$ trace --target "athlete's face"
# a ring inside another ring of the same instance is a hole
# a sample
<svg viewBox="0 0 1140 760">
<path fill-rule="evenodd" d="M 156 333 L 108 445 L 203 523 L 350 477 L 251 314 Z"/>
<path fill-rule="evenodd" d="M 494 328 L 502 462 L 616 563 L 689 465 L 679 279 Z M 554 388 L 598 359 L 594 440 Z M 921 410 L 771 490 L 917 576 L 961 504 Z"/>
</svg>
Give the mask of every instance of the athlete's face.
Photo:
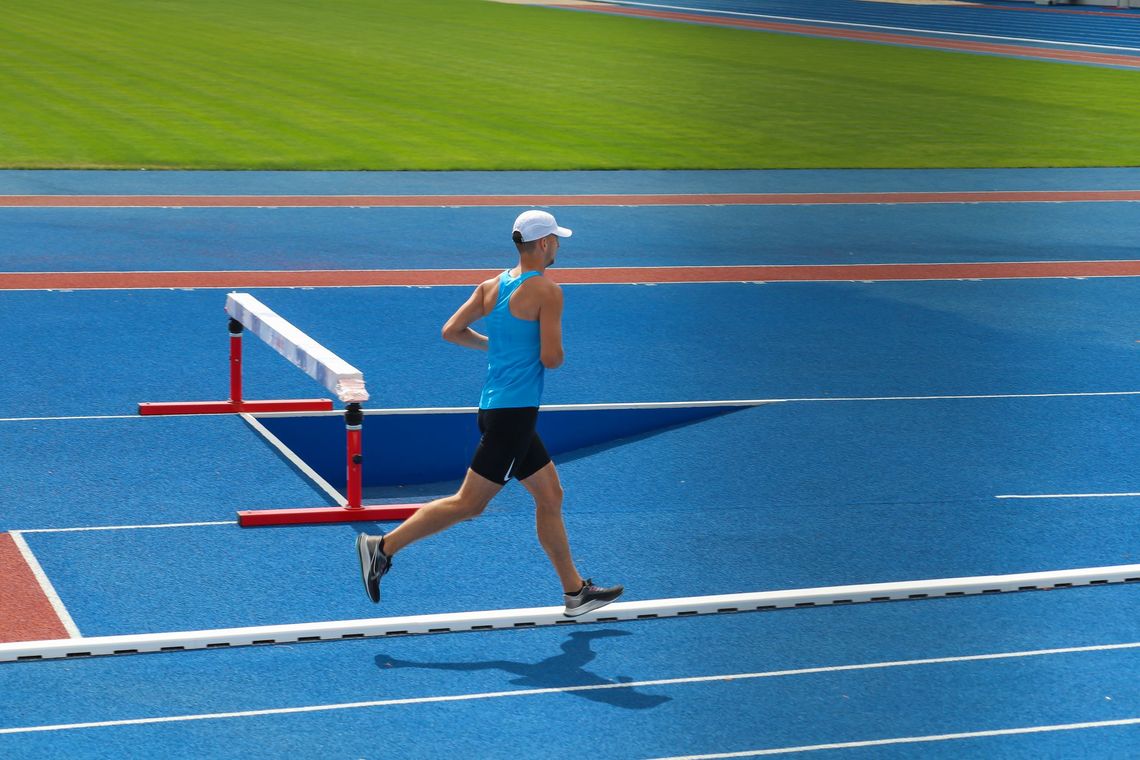
<svg viewBox="0 0 1140 760">
<path fill-rule="evenodd" d="M 545 238 L 546 246 L 545 251 L 546 257 L 545 262 L 545 266 L 551 266 L 554 264 L 557 252 L 560 246 L 560 238 L 556 235 L 552 234 Z"/>
</svg>

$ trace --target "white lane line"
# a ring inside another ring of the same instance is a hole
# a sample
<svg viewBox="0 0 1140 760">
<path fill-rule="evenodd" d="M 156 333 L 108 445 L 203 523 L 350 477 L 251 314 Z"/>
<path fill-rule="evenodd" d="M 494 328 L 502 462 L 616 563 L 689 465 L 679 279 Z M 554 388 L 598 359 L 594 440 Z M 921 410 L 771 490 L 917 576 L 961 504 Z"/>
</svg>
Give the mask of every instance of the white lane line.
<svg viewBox="0 0 1140 760">
<path fill-rule="evenodd" d="M 377 700 L 227 712 L 190 714 L 91 722 L 0 728 L 0 734 L 11 734 L 207 720 L 254 717 L 368 708 L 558 694 L 604 690 L 657 687 L 718 682 L 727 683 L 738 681 L 944 664 L 1134 649 L 1140 648 L 1140 642 L 1126 643 L 933 658 L 904 660 L 745 673 L 736 673 L 575 686 Z"/>
<path fill-rule="evenodd" d="M 136 415 L 101 415 L 79 416 L 60 416 L 38 417 L 20 417 L 0 418 L 0 422 L 50 421 L 84 420 L 125 419 L 146 419 L 146 417 L 135 414 Z"/>
<path fill-rule="evenodd" d="M 919 395 L 859 397 L 800 397 L 753 399 L 735 399 L 665 402 L 627 402 L 580 404 L 552 404 L 543 406 L 542 411 L 560 411 L 606 409 L 640 409 L 711 406 L 754 406 L 779 403 L 890 401 L 998 399 L 1140 396 L 1140 391 L 1107 391 L 1099 392 L 994 393 L 990 394 Z M 278 439 L 255 422 L 260 418 L 318 416 L 343 416 L 343 410 L 308 412 L 273 412 L 241 413 L 242 417 L 271 442 Z M 420 408 L 386 408 L 364 409 L 365 415 L 380 415 L 464 413 L 474 412 L 477 407 L 424 407 Z M 0 422 L 116 419 L 169 419 L 169 417 L 134 415 L 118 416 L 32 417 L 0 418 Z M 289 456 L 292 452 L 278 442 L 281 446 L 283 455 Z M 200 416 L 228 416 L 233 413 L 220 413 Z"/>
<path fill-rule="evenodd" d="M 444 634 L 448 633 L 641 620 L 879 602 L 945 598 L 1140 582 L 1140 564 L 1134 564 L 1025 573 L 889 582 L 618 602 L 576 618 L 565 618 L 562 606 L 484 610 L 364 619 L 326 621 L 231 628 L 0 643 L 0 662 L 30 662 L 52 659 L 195 650 L 395 636 Z"/>
<path fill-rule="evenodd" d="M 598 411 L 632 409 L 699 409 L 709 407 L 756 407 L 766 403 L 776 403 L 780 400 L 756 399 L 727 399 L 718 401 L 639 401 L 604 403 L 544 403 L 542 411 Z M 365 417 L 373 417 L 411 415 L 470 415 L 478 411 L 480 407 L 396 407 L 390 408 L 364 409 Z M 253 412 L 255 418 L 262 419 L 277 417 L 344 417 L 344 409 L 327 409 L 319 411 L 263 411 Z"/>
<path fill-rule="evenodd" d="M 1140 391 L 1106 391 L 1098 392 L 993 393 L 986 394 L 917 395 L 858 397 L 798 397 L 755 399 L 737 399 L 661 402 L 625 402 L 582 404 L 552 404 L 543 406 L 542 411 L 560 411 L 606 409 L 640 409 L 711 406 L 754 406 L 779 403 L 946 400 L 1046 398 L 1140 396 Z M 278 439 L 255 422 L 260 418 L 318 416 L 343 416 L 343 410 L 312 412 L 275 412 L 241 413 L 242 417 L 260 433 L 273 441 Z M 379 415 L 465 413 L 475 412 L 476 407 L 424 407 L 420 408 L 377 408 L 364 410 L 365 415 Z M 126 415 L 120 416 L 0 418 L 0 422 L 105 419 L 170 419 L 157 416 Z M 292 453 L 278 441 L 275 445 L 281 445 L 283 454 L 288 456 Z M 228 416 L 233 413 L 219 414 L 194 416 Z"/>
<path fill-rule="evenodd" d="M 1140 717 L 1115 720 L 1024 727 L 935 735 L 918 736 L 789 747 L 726 753 L 677 756 L 657 760 L 718 760 L 728 758 L 754 757 L 828 750 L 861 748 L 892 745 L 924 743 L 955 740 L 1039 733 L 1125 726 L 1140 724 Z"/>
<path fill-rule="evenodd" d="M 76 639 L 83 637 L 81 633 L 44 570 L 23 537 L 20 531 L 10 531 L 13 542 L 29 567 L 64 628 L 71 638 Z"/>
<path fill-rule="evenodd" d="M 998 499 L 1059 499 L 1082 498 L 1108 498 L 1131 497 L 1140 496 L 1140 492 L 1125 492 L 1123 493 L 1096 493 L 1074 494 L 1020 494 L 998 495 L 993 498 Z"/>
<path fill-rule="evenodd" d="M 1094 49 L 1140 52 L 1140 48 L 1031 38 L 956 32 L 941 30 L 892 26 L 785 16 L 723 10 L 715 10 L 716 15 L 708 15 L 709 21 L 715 21 L 718 14 L 801 23 L 915 33 L 940 37 L 961 37 L 996 40 L 1009 42 L 1041 44 Z M 674 5 L 637 2 L 627 2 L 623 0 L 599 0 L 607 4 L 622 6 L 633 6 L 709 14 L 710 8 L 697 8 Z"/>
<path fill-rule="evenodd" d="M 241 413 L 241 418 L 252 428 L 261 435 L 292 464 L 316 485 L 333 499 L 337 505 L 343 507 L 348 504 L 347 498 L 338 491 L 280 440 L 252 415 L 248 413 Z"/>
<path fill-rule="evenodd" d="M 934 395 L 883 396 L 871 397 L 797 397 L 754 399 L 737 399 L 661 402 L 630 402 L 575 404 L 550 404 L 541 406 L 541 412 L 604 410 L 613 409 L 656 409 L 731 406 L 745 407 L 787 403 L 948 400 L 1103 397 L 1132 396 L 1140 395 L 1140 391 L 1109 391 L 1105 392 L 1076 392 Z M 455 414 L 474 413 L 478 407 L 421 407 L 417 408 L 376 408 L 363 410 L 366 416 L 433 414 Z M 343 410 L 335 410 L 303 412 L 257 412 L 255 418 L 343 416 Z"/>
<path fill-rule="evenodd" d="M 210 526 L 234 525 L 238 522 L 230 521 L 195 522 L 179 523 L 103 526 L 25 529 L 18 532 L 22 533 L 56 533 L 102 531 L 152 529 L 195 527 Z"/>
<path fill-rule="evenodd" d="M 1025 394 L 988 394 L 954 395 L 900 396 L 876 397 L 810 397 L 757 400 L 753 402 L 759 404 L 765 401 L 770 402 L 843 402 L 943 400 L 1000 399 L 1049 398 L 1088 397 L 1131 396 L 1140 395 L 1140 391 L 1117 391 L 1115 392 L 1068 392 Z"/>
<path fill-rule="evenodd" d="M 1039 281 L 1053 279 L 1062 279 L 1072 281 L 1091 281 L 1103 279 L 1135 279 L 1138 275 L 1126 274 L 1087 273 L 1083 274 L 1000 274 L 980 276 L 968 276 L 948 274 L 943 276 L 915 276 L 882 278 L 854 277 L 839 279 L 817 279 L 809 278 L 765 279 L 754 277 L 736 280 L 723 278 L 695 279 L 668 282 L 635 279 L 619 282 L 560 282 L 560 286 L 566 288 L 677 287 L 732 284 L 762 286 L 817 284 L 821 285 L 836 284 L 890 285 L 902 283 L 961 283 Z M 100 286 L 85 286 L 69 290 L 37 288 L 0 288 L 0 292 L 65 292 L 159 290 L 192 292 L 209 290 L 260 289 L 303 290 L 404 288 L 409 289 L 464 288 L 469 286 L 448 284 L 386 284 L 382 283 L 310 284 L 267 285 L 254 282 L 223 284 L 201 284 L 176 288 L 160 285 Z M 233 412 L 200 413 L 195 416 L 229 414 Z M 1070 201 L 1039 201 L 1053 203 L 1066 203 Z M 930 204 L 943 202 L 931 200 Z M 1140 201 L 1118 201 L 1133 203 Z"/>
</svg>

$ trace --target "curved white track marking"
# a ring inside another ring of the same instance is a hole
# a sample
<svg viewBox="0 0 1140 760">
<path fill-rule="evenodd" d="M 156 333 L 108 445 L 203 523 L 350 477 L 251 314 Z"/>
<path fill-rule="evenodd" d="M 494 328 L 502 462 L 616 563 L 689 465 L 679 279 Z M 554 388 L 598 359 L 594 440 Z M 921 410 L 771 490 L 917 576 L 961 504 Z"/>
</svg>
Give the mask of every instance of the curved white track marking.
<svg viewBox="0 0 1140 760">
<path fill-rule="evenodd" d="M 879 662 L 746 673 L 735 673 L 575 686 L 431 696 L 277 708 L 258 710 L 195 714 L 64 724 L 0 728 L 0 734 L 44 732 L 122 726 L 266 716 L 407 705 L 546 695 L 591 691 L 711 683 L 730 683 L 748 680 L 932 665 L 1133 649 L 1140 648 L 1140 642 L 1127 643 L 921 659 Z M 710 755 L 701 757 L 721 757 L 748 756 L 741 755 Z M 759 750 L 761 754 L 772 754 L 773 750 Z M 884 740 L 889 744 L 901 740 Z M 790 751 L 782 749 L 774 752 Z"/>
<path fill-rule="evenodd" d="M 727 758 L 736 758 L 766 756 L 828 750 L 849 749 L 906 744 L 926 743 L 944 741 L 1077 730 L 1135 725 L 1140 724 L 1140 717 L 1126 719 L 989 730 L 948 734 L 905 737 L 801 746 L 726 753 L 680 756 L 658 759 L 660 760 L 719 760 Z"/>
</svg>

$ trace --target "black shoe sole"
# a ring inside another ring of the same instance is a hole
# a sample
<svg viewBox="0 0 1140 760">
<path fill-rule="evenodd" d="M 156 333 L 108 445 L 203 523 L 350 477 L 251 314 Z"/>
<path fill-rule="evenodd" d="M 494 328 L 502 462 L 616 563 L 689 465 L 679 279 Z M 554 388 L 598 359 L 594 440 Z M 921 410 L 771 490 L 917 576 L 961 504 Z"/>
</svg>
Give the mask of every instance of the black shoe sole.
<svg viewBox="0 0 1140 760">
<path fill-rule="evenodd" d="M 622 595 L 620 593 L 610 599 L 606 599 L 596 598 L 572 610 L 566 609 L 563 613 L 564 617 L 576 617 L 601 608 L 615 601 Z"/>
</svg>

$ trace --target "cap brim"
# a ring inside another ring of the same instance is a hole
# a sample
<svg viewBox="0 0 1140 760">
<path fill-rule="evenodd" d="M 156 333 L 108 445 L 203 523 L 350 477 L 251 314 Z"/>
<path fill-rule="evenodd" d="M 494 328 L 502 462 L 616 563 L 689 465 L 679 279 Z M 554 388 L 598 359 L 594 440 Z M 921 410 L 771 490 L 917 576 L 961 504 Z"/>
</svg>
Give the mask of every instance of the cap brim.
<svg viewBox="0 0 1140 760">
<path fill-rule="evenodd" d="M 572 236 L 572 230 L 557 225 L 554 234 L 560 237 L 564 237 L 564 238 Z"/>
</svg>

